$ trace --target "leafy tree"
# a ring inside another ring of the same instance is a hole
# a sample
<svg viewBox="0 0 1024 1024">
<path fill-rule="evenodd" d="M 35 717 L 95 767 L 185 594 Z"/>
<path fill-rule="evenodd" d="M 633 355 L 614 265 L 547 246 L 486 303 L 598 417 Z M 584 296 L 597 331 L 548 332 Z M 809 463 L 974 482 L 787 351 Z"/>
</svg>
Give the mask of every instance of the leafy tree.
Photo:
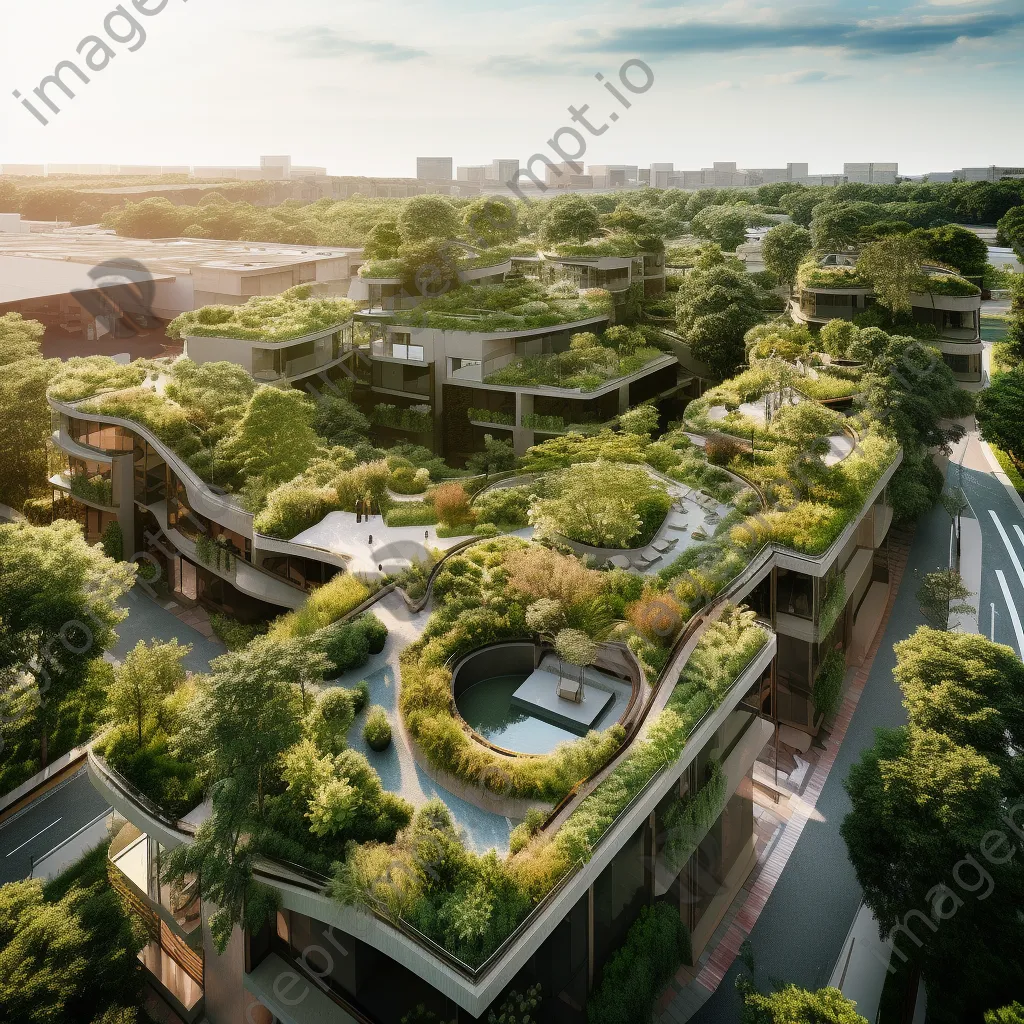
<svg viewBox="0 0 1024 1024">
<path fill-rule="evenodd" d="M 973 594 L 964 584 L 959 572 L 951 569 L 947 569 L 927 574 L 917 592 L 917 600 L 926 619 L 938 629 L 948 632 L 950 615 L 973 614 L 977 609 L 966 602 Z"/>
<path fill-rule="evenodd" d="M 607 215 L 603 220 L 605 226 L 615 231 L 620 231 L 635 235 L 660 235 L 659 225 L 647 210 L 622 200 L 612 213 Z"/>
<path fill-rule="evenodd" d="M 484 450 L 469 457 L 466 464 L 468 469 L 473 473 L 488 476 L 492 473 L 499 473 L 514 469 L 517 461 L 512 443 L 508 440 L 497 440 L 489 434 L 484 437 Z"/>
<path fill-rule="evenodd" d="M 651 437 L 658 429 L 660 418 L 657 407 L 652 405 L 641 405 L 622 414 L 619 418 L 619 424 L 622 430 L 628 433 Z"/>
<path fill-rule="evenodd" d="M 311 424 L 315 410 L 312 401 L 300 391 L 261 386 L 255 392 L 246 407 L 244 414 L 218 446 L 217 457 L 229 465 L 240 479 L 256 474 L 272 484 L 282 483 L 303 472 L 320 449 L 319 439 Z"/>
<path fill-rule="evenodd" d="M 113 627 L 127 615 L 117 606 L 120 599 L 130 588 L 135 578 L 135 566 L 112 561 L 98 548 L 86 544 L 78 524 L 60 520 L 51 526 L 39 527 L 21 523 L 0 526 L 0 663 L 0 683 L 3 687 L 3 701 L 13 710 L 4 716 L 16 728 L 34 727 L 39 739 L 40 767 L 47 766 L 50 740 L 59 719 L 63 703 L 85 682 L 92 661 L 117 640 Z"/>
<path fill-rule="evenodd" d="M 692 219 L 692 232 L 699 237 L 705 238 L 716 243 L 725 251 L 733 252 L 746 240 L 747 217 L 742 207 L 721 205 L 713 205 L 703 209 Z"/>
<path fill-rule="evenodd" d="M 437 195 L 420 195 L 412 198 L 403 206 L 398 221 L 398 227 L 404 244 L 415 243 L 434 238 L 448 240 L 456 238 L 460 228 L 457 211 L 451 202 Z"/>
<path fill-rule="evenodd" d="M 437 236 L 413 242 L 403 243 L 398 255 L 404 260 L 407 269 L 403 281 L 404 288 L 412 294 L 434 299 L 459 286 L 458 273 L 463 250 L 459 245 L 445 237 Z"/>
<path fill-rule="evenodd" d="M 466 236 L 472 243 L 490 246 L 513 241 L 519 237 L 520 229 L 518 211 L 514 203 L 502 197 L 482 196 L 469 203 L 463 210 L 462 219 Z"/>
<path fill-rule="evenodd" d="M 916 281 L 920 280 L 922 252 L 918 241 L 913 236 L 893 235 L 868 244 L 862 252 L 857 262 L 857 270 L 871 281 L 878 302 L 894 313 L 909 312 L 912 308 L 910 294 Z"/>
<path fill-rule="evenodd" d="M 1011 208 L 998 222 L 998 232 L 997 239 L 1000 245 L 1007 246 L 1013 248 L 1019 259 L 1024 260 L 1024 205 Z"/>
<path fill-rule="evenodd" d="M 816 248 L 823 249 L 842 250 L 856 242 L 860 229 L 880 218 L 878 208 L 872 204 L 860 202 L 827 202 L 814 208 L 812 227 L 813 242 Z"/>
<path fill-rule="evenodd" d="M 107 695 L 107 707 L 110 718 L 119 724 L 131 724 L 135 726 L 138 744 L 142 745 L 144 726 L 147 718 L 152 716 L 159 720 L 164 699 L 176 690 L 185 680 L 185 672 L 181 661 L 192 650 L 190 645 L 180 645 L 176 639 L 168 643 L 153 641 L 151 646 L 140 640 L 115 669 L 113 683 Z"/>
<path fill-rule="evenodd" d="M 874 745 L 851 770 L 846 785 L 853 807 L 840 828 L 867 902 L 879 923 L 882 936 L 891 935 L 894 956 L 921 967 L 936 1020 L 953 1022 L 977 1018 L 984 1009 L 1012 999 L 1024 986 L 1024 967 L 1014 953 L 1024 939 L 1024 927 L 1016 910 L 1024 893 L 1024 869 L 1019 859 L 1004 856 L 1015 840 L 1005 817 L 1007 805 L 1020 799 L 1020 773 L 1008 744 L 1019 742 L 1022 669 L 1013 652 L 982 638 L 923 629 L 897 646 L 896 678 L 904 694 L 910 724 L 900 729 L 879 731 Z M 1005 841 L 992 844 L 999 833 Z"/>
<path fill-rule="evenodd" d="M 139 203 L 127 203 L 125 207 L 119 214 L 117 220 L 119 233 L 130 237 L 143 238 L 167 238 L 179 235 L 182 227 L 188 222 L 184 220 L 184 210 L 162 197 L 148 198 Z"/>
<path fill-rule="evenodd" d="M 718 378 L 724 379 L 730 376 L 743 361 L 745 354 L 744 335 L 764 318 L 760 291 L 741 267 L 733 262 L 710 262 L 703 260 L 687 276 L 678 296 L 676 314 L 677 326 L 689 343 L 694 357 L 708 365 Z"/>
<path fill-rule="evenodd" d="M 363 254 L 366 259 L 390 259 L 396 257 L 402 242 L 402 238 L 397 221 L 389 219 L 379 222 L 371 229 L 363 246 Z"/>
<path fill-rule="evenodd" d="M 812 992 L 790 984 L 769 995 L 765 995 L 755 991 L 746 991 L 740 1017 L 741 1024 L 868 1024 L 867 1020 L 856 1012 L 856 1004 L 844 996 L 839 989 L 827 988 Z"/>
<path fill-rule="evenodd" d="M 765 236 L 762 249 L 764 263 L 769 272 L 775 275 L 780 282 L 792 288 L 796 278 L 798 269 L 812 246 L 811 234 L 808 230 L 793 223 L 783 224 L 773 227 Z"/>
<path fill-rule="evenodd" d="M 130 1011 L 141 1003 L 141 980 L 136 957 L 144 942 L 106 879 L 106 844 L 45 886 L 38 880 L 19 881 L 0 887 L 0 1019 L 21 1024 L 63 1024 L 74 1021 L 107 1020 L 106 1014 Z"/>
<path fill-rule="evenodd" d="M 1024 1024 L 1024 1005 L 1016 1001 L 1010 1005 L 986 1012 L 984 1020 L 985 1024 Z"/>
<path fill-rule="evenodd" d="M 979 276 L 984 273 L 988 260 L 988 246 L 977 234 L 961 226 L 949 224 L 941 227 L 915 230 L 909 236 L 920 245 L 924 258 L 955 267 L 960 273 L 970 276 Z"/>
<path fill-rule="evenodd" d="M 1019 366 L 1007 372 L 996 375 L 988 388 L 981 392 L 978 398 L 978 423 L 984 439 L 1009 453 L 1019 461 L 1024 461 L 1024 366 Z"/>
<path fill-rule="evenodd" d="M 353 446 L 365 440 L 369 433 L 370 425 L 368 418 L 360 412 L 347 394 L 331 392 L 323 395 L 317 400 L 315 413 L 312 422 L 313 430 L 332 445 Z"/>
<path fill-rule="evenodd" d="M 0 468 L 0 501 L 19 510 L 28 498 L 41 494 L 46 485 L 47 471 L 46 444 L 51 432 L 50 416 L 45 394 L 60 364 L 41 358 L 40 341 L 44 333 L 42 324 L 24 319 L 19 314 L 10 313 L 0 317 Z"/>
<path fill-rule="evenodd" d="M 600 234 L 600 220 L 597 210 L 586 198 L 572 193 L 554 198 L 547 206 L 546 215 L 541 228 L 542 240 L 547 243 L 576 242 L 584 242 Z"/>
</svg>

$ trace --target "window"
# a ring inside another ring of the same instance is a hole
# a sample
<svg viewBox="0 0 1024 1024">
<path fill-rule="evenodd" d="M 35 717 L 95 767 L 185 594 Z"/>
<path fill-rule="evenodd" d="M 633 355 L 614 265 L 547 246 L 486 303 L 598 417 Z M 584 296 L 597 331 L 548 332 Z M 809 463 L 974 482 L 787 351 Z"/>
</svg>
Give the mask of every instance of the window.
<svg viewBox="0 0 1024 1024">
<path fill-rule="evenodd" d="M 449 361 L 449 377 L 467 380 L 482 381 L 482 360 L 467 359 L 452 357 Z"/>
</svg>

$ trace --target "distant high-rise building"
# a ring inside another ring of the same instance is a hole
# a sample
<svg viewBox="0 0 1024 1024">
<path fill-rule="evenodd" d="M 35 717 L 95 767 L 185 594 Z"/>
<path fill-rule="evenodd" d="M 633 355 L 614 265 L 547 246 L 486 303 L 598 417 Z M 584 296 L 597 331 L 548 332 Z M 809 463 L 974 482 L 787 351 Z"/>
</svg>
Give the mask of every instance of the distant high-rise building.
<svg viewBox="0 0 1024 1024">
<path fill-rule="evenodd" d="M 849 182 L 872 184 L 895 184 L 898 176 L 898 163 L 845 163 L 843 172 Z"/>
<path fill-rule="evenodd" d="M 461 166 L 457 168 L 457 180 L 461 181 L 482 183 L 487 180 L 490 167 L 485 165 L 477 166 Z"/>
<path fill-rule="evenodd" d="M 639 169 L 637 165 L 589 165 L 587 169 L 588 174 L 592 176 L 595 188 L 610 188 L 623 187 L 639 181 Z"/>
<path fill-rule="evenodd" d="M 670 187 L 669 181 L 674 172 L 674 163 L 652 163 L 648 172 L 648 182 L 652 187 L 665 189 Z"/>
<path fill-rule="evenodd" d="M 260 156 L 260 168 L 265 178 L 272 180 L 278 179 L 283 180 L 291 178 L 291 157 L 284 155 Z"/>
<path fill-rule="evenodd" d="M 492 161 L 490 179 L 498 182 L 499 184 L 504 185 L 517 180 L 520 163 L 518 159 L 496 159 Z"/>
<path fill-rule="evenodd" d="M 449 157 L 417 157 L 416 166 L 416 176 L 419 180 L 442 181 L 453 181 L 453 159 Z"/>
</svg>

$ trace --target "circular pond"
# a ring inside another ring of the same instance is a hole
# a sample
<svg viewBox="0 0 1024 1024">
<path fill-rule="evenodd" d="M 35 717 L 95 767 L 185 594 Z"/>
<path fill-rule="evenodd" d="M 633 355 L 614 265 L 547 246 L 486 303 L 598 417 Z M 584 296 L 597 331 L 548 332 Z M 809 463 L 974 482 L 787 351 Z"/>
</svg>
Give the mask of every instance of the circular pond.
<svg viewBox="0 0 1024 1024">
<path fill-rule="evenodd" d="M 529 676 L 529 672 L 516 672 L 484 679 L 465 687 L 456 698 L 456 705 L 463 719 L 477 733 L 492 743 L 507 750 L 530 754 L 547 754 L 560 743 L 577 739 L 576 734 L 533 716 L 512 704 L 512 695 Z"/>
</svg>

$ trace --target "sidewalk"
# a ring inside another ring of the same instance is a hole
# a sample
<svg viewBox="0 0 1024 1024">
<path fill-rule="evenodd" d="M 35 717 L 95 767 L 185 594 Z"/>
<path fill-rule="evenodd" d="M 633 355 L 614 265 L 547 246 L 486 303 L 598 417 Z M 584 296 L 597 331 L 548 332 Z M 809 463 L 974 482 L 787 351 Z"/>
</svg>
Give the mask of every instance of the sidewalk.
<svg viewBox="0 0 1024 1024">
<path fill-rule="evenodd" d="M 765 856 L 759 861 L 694 968 L 681 967 L 657 1003 L 655 1017 L 659 1024 L 681 1024 L 693 1017 L 717 989 L 734 963 L 742 944 L 750 934 L 783 873 L 807 823 L 817 816 L 816 806 L 851 723 L 886 631 L 909 558 L 912 534 L 894 531 L 890 541 L 891 563 L 891 588 L 884 614 L 862 665 L 848 670 L 846 693 L 826 745 L 800 799 L 792 801 L 793 813 L 781 826 Z"/>
</svg>

